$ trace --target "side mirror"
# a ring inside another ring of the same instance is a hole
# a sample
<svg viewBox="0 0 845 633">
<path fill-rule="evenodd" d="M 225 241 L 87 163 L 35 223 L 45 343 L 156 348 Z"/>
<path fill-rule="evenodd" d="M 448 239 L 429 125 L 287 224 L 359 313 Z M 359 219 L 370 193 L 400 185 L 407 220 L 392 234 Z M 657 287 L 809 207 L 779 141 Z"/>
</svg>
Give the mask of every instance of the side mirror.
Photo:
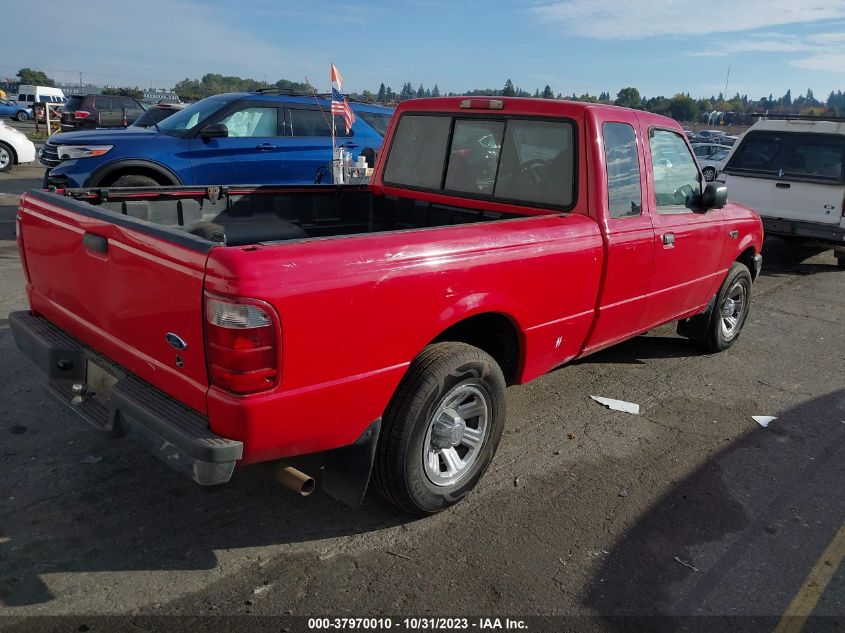
<svg viewBox="0 0 845 633">
<path fill-rule="evenodd" d="M 218 123 L 207 126 L 203 129 L 200 134 L 203 139 L 206 140 L 214 138 L 226 138 L 229 134 L 227 126 L 222 123 Z"/>
<path fill-rule="evenodd" d="M 713 182 L 708 182 L 702 193 L 700 204 L 703 209 L 723 208 L 726 205 L 728 193 L 727 186 L 721 183 Z"/>
</svg>

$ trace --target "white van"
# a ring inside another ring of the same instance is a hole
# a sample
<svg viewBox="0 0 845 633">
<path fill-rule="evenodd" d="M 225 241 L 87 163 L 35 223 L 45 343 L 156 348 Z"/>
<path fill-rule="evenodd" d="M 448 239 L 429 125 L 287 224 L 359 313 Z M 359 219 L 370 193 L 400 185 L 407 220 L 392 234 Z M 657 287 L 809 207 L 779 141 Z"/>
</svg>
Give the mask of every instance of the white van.
<svg viewBox="0 0 845 633">
<path fill-rule="evenodd" d="M 845 119 L 787 116 L 760 120 L 740 136 L 722 172 L 731 200 L 750 206 L 760 214 L 765 233 L 817 242 L 834 249 L 839 267 L 845 268 Z"/>
<path fill-rule="evenodd" d="M 32 107 L 34 103 L 39 102 L 59 105 L 64 103 L 65 96 L 62 90 L 58 88 L 44 86 L 26 85 L 20 85 L 18 89 L 17 102 L 22 107 Z"/>
</svg>

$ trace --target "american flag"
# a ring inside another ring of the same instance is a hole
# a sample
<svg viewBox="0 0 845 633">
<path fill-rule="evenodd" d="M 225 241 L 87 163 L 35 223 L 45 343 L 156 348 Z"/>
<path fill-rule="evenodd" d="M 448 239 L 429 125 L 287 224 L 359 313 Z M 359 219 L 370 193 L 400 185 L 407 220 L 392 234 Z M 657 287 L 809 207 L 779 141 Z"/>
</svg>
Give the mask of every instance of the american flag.
<svg viewBox="0 0 845 633">
<path fill-rule="evenodd" d="M 352 111 L 346 98 L 332 85 L 332 90 L 331 111 L 333 115 L 340 115 L 344 117 L 347 135 L 356 119 L 355 115 Z"/>
</svg>

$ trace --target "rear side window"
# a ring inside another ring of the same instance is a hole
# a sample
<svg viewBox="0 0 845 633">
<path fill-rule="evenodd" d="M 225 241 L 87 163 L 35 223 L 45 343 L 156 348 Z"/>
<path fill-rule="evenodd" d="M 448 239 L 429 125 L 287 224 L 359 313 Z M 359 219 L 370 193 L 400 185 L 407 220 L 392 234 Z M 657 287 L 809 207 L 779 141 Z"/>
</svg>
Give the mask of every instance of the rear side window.
<svg viewBox="0 0 845 633">
<path fill-rule="evenodd" d="M 114 110 L 114 105 L 112 97 L 99 96 L 95 97 L 93 107 L 99 110 Z"/>
<path fill-rule="evenodd" d="M 377 131 L 380 135 L 384 136 L 390 123 L 391 115 L 385 114 L 366 112 L 358 112 L 357 115 Z"/>
<path fill-rule="evenodd" d="M 288 111 L 290 131 L 292 136 L 314 136 L 331 137 L 332 113 L 327 109 L 323 111 L 316 109 L 306 109 L 290 108 Z M 335 128 L 335 135 L 340 137 L 353 136 L 352 130 L 347 134 L 344 120 L 342 116 L 334 116 Z"/>
<path fill-rule="evenodd" d="M 64 109 L 69 112 L 78 110 L 81 106 L 83 101 L 83 97 L 79 96 L 71 96 L 66 103 Z"/>
<path fill-rule="evenodd" d="M 639 216 L 642 210 L 641 185 L 639 156 L 635 133 L 632 126 L 624 123 L 607 122 L 602 125 L 608 188 L 608 206 L 611 217 L 616 218 Z"/>
<path fill-rule="evenodd" d="M 574 200 L 575 165 L 574 124 L 567 120 L 546 121 L 542 120 L 509 118 L 491 119 L 406 114 L 399 120 L 385 171 L 385 182 L 396 185 L 460 193 L 470 197 L 477 197 L 527 204 L 570 207 Z"/>
<path fill-rule="evenodd" d="M 783 133 L 763 131 L 757 132 L 749 132 L 734 153 L 725 169 L 729 173 L 779 179 L 789 179 L 836 183 L 841 183 L 845 178 L 842 167 L 845 163 L 845 138 L 836 135 L 793 133 Z"/>
</svg>

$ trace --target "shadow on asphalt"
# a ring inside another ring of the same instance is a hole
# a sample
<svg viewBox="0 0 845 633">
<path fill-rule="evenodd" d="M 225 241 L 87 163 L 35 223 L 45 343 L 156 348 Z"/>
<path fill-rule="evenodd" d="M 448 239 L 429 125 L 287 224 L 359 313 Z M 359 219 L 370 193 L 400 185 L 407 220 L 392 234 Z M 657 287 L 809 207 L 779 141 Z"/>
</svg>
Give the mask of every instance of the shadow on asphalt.
<svg viewBox="0 0 845 633">
<path fill-rule="evenodd" d="M 301 543 L 374 531 L 413 520 L 387 503 L 371 490 L 356 512 L 318 492 L 305 500 L 274 483 L 272 464 L 260 464 L 237 470 L 230 484 L 206 489 L 186 480 L 129 440 L 106 438 L 50 400 L 37 382 L 36 371 L 15 351 L 10 330 L 0 327 L 0 355 L 11 356 L 20 367 L 12 372 L 15 378 L 0 389 L 11 394 L 2 419 L 2 473 L 0 521 L 0 605 L 13 606 L 49 603 L 54 597 L 41 577 L 48 573 L 159 570 L 211 570 L 219 566 L 216 551 Z M 318 461 L 305 460 L 307 472 L 317 475 Z M 11 391 L 11 383 L 28 385 L 25 389 Z M 84 463 L 92 455 L 102 461 Z"/>
<path fill-rule="evenodd" d="M 779 276 L 797 274 L 805 275 L 832 272 L 841 272 L 833 258 L 830 264 L 810 262 L 805 261 L 829 250 L 807 242 L 803 242 L 799 240 L 787 240 L 773 236 L 768 236 L 765 240 L 762 252 L 763 256 L 763 268 L 760 275 L 767 276 Z"/>
<path fill-rule="evenodd" d="M 614 630 L 676 631 L 690 621 L 673 621 L 671 617 L 737 613 L 775 618 L 784 612 L 814 563 L 845 519 L 845 423 L 845 389 L 803 403 L 779 416 L 768 428 L 756 428 L 715 455 L 696 471 L 679 482 L 630 528 L 611 550 L 585 590 L 585 604 L 600 613 Z M 729 630 L 728 622 L 702 618 L 698 624 L 710 630 Z M 636 621 L 629 617 L 667 616 Z"/>
</svg>

